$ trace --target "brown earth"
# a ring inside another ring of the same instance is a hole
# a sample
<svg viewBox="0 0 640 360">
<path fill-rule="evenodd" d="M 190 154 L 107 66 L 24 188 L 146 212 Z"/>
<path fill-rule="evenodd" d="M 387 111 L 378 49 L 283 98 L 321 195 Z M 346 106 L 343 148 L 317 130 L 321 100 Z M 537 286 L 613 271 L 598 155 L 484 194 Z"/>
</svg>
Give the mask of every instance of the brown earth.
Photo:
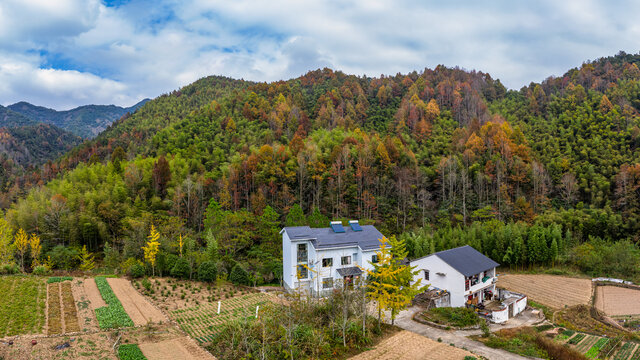
<svg viewBox="0 0 640 360">
<path fill-rule="evenodd" d="M 86 291 L 87 282 L 92 282 L 96 292 L 98 292 L 95 282 L 92 278 L 85 279 L 81 278 L 74 278 L 72 285 L 72 290 L 73 296 L 76 302 L 78 319 L 82 331 L 98 331 L 99 329 L 93 306 Z M 104 302 L 100 296 L 100 301 Z"/>
<path fill-rule="evenodd" d="M 83 286 L 88 300 L 92 309 L 94 310 L 101 307 L 105 307 L 106 305 L 98 289 L 94 278 L 88 278 L 83 280 Z"/>
<path fill-rule="evenodd" d="M 591 301 L 592 291 L 592 282 L 590 279 L 566 277 L 562 276 L 548 275 L 508 274 L 502 274 L 498 277 L 497 286 L 509 290 L 525 294 L 531 300 L 556 309 L 561 309 L 567 306 L 573 306 L 583 304 L 587 304 Z"/>
<path fill-rule="evenodd" d="M 166 340 L 159 342 L 152 342 L 139 344 L 139 346 L 145 356 L 149 360 L 166 360 L 183 359 L 206 360 L 215 360 L 215 357 L 205 350 L 197 345 L 194 340 L 186 336 L 183 337 Z"/>
<path fill-rule="evenodd" d="M 160 310 L 155 307 L 144 297 L 135 290 L 131 285 L 130 281 L 126 279 L 112 278 L 107 278 L 107 281 L 115 294 L 122 304 L 125 310 L 136 326 L 139 325 L 144 325 L 150 322 L 160 323 L 167 322 L 167 318 Z"/>
<path fill-rule="evenodd" d="M 145 289 L 141 284 L 141 281 L 134 280 L 131 285 L 153 302 L 158 307 L 168 313 L 177 310 L 192 307 L 206 303 L 212 303 L 234 297 L 256 292 L 254 288 L 241 287 L 219 280 L 216 284 L 212 284 L 198 281 L 180 280 L 169 278 L 155 278 L 150 280 L 151 286 L 149 290 Z"/>
<path fill-rule="evenodd" d="M 399 360 L 428 359 L 438 360 L 441 359 L 464 359 L 465 356 L 476 356 L 468 351 L 435 341 L 423 336 L 407 331 L 401 331 L 378 344 L 374 349 L 367 351 L 350 358 L 350 360 L 384 360 L 401 359 Z"/>
<path fill-rule="evenodd" d="M 640 315 L 640 290 L 614 286 L 598 286 L 596 289 L 596 299 L 595 304 L 596 308 L 611 316 L 636 315 Z"/>
</svg>

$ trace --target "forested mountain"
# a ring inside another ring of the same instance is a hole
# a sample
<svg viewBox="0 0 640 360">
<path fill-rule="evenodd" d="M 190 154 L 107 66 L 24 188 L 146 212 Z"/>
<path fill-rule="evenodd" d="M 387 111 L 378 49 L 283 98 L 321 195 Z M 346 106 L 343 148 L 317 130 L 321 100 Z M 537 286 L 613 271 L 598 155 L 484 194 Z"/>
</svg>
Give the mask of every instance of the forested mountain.
<svg viewBox="0 0 640 360">
<path fill-rule="evenodd" d="M 142 258 L 141 247 L 153 222 L 164 236 L 163 253 L 176 253 L 172 243 L 181 234 L 197 243 L 211 230 L 228 262 L 243 261 L 267 280 L 277 275 L 280 248 L 278 230 L 284 224 L 326 225 L 329 219 L 355 219 L 374 224 L 385 234 L 405 236 L 412 257 L 468 242 L 508 267 L 563 261 L 595 273 L 639 275 L 616 266 L 636 269 L 640 258 L 636 245 L 640 228 L 640 138 L 640 86 L 639 55 L 623 54 L 586 63 L 559 77 L 511 91 L 488 74 L 441 66 L 416 72 L 374 78 L 354 76 L 324 68 L 288 81 L 256 83 L 211 76 L 149 102 L 132 115 L 123 117 L 91 141 L 85 142 L 55 162 L 23 176 L 15 176 L 4 194 L 5 206 L 18 196 L 5 215 L 11 226 L 40 234 L 47 250 L 56 245 L 87 246 L 93 251 L 105 251 L 106 259 Z M 32 187 L 26 195 L 20 191 Z"/>
<path fill-rule="evenodd" d="M 0 105 L 0 127 L 9 127 L 18 126 L 33 125 L 37 123 L 36 121 L 16 112 L 15 112 L 8 108 Z"/>
<path fill-rule="evenodd" d="M 126 108 L 113 105 L 88 105 L 79 107 L 65 111 L 58 111 L 40 106 L 36 106 L 26 102 L 21 102 L 8 106 L 8 109 L 38 123 L 43 123 L 52 124 L 84 138 L 92 138 L 104 130 L 112 123 L 127 113 L 133 113 L 148 101 L 148 98 L 130 107 Z M 0 122 L 0 126 L 15 126 L 24 124 L 12 119 L 6 119 Z"/>
</svg>

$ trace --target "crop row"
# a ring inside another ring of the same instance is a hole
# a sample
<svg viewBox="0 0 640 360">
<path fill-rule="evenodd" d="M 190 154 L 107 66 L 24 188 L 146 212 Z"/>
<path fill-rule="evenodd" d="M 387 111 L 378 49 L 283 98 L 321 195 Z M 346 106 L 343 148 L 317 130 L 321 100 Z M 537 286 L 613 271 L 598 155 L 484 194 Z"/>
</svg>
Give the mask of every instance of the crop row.
<svg viewBox="0 0 640 360">
<path fill-rule="evenodd" d="M 145 360 L 147 359 L 142 352 L 137 344 L 124 344 L 119 346 L 118 351 L 118 358 L 121 360 Z"/>
<path fill-rule="evenodd" d="M 255 314 L 255 307 L 263 304 L 267 302 L 267 295 L 256 293 L 221 301 L 221 310 L 219 315 L 217 312 L 217 303 L 218 302 L 174 311 L 172 313 L 179 324 L 184 331 L 201 343 L 211 341 L 218 332 L 223 329 L 225 324 L 243 317 L 253 317 Z"/>
<path fill-rule="evenodd" d="M 595 336 L 587 335 L 587 337 L 575 347 L 578 352 L 585 353 L 590 349 L 592 345 L 596 343 L 597 342 L 599 338 Z"/>
<path fill-rule="evenodd" d="M 590 359 L 595 359 L 599 355 L 600 351 L 610 340 L 611 339 L 605 338 L 601 338 L 597 340 L 597 342 L 586 352 L 585 356 Z"/>
<path fill-rule="evenodd" d="M 71 287 L 71 283 L 65 282 L 61 284 L 62 299 L 63 305 L 64 317 L 65 329 L 65 333 L 71 332 L 75 332 L 80 331 L 74 297 L 73 296 Z"/>
<path fill-rule="evenodd" d="M 54 283 L 48 286 L 47 316 L 48 321 L 47 332 L 49 334 L 60 334 L 63 332 L 62 325 L 62 321 L 60 309 L 60 289 L 58 283 Z"/>
<path fill-rule="evenodd" d="M 44 308 L 46 304 L 46 290 L 45 283 L 41 278 L 33 277 L 4 276 L 0 278 L 0 337 L 41 332 L 44 322 Z"/>
<path fill-rule="evenodd" d="M 638 346 L 636 350 L 631 357 L 630 360 L 640 360 L 640 346 Z"/>
<path fill-rule="evenodd" d="M 107 306 L 99 308 L 95 310 L 97 320 L 101 329 L 115 328 L 133 326 L 133 322 L 124 309 L 121 303 L 104 277 L 96 277 L 95 280 L 97 287 L 101 295 Z"/>
<path fill-rule="evenodd" d="M 68 276 L 64 276 L 60 277 L 57 276 L 53 277 L 49 277 L 47 281 L 48 284 L 60 282 L 67 281 L 72 281 L 73 279 L 72 277 Z"/>
<path fill-rule="evenodd" d="M 582 340 L 586 337 L 586 335 L 581 333 L 578 333 L 567 342 L 567 343 L 572 345 L 576 345 Z"/>
<path fill-rule="evenodd" d="M 622 346 L 618 351 L 613 358 L 615 360 L 625 360 L 629 358 L 635 346 L 635 343 L 627 342 L 622 345 Z"/>
</svg>

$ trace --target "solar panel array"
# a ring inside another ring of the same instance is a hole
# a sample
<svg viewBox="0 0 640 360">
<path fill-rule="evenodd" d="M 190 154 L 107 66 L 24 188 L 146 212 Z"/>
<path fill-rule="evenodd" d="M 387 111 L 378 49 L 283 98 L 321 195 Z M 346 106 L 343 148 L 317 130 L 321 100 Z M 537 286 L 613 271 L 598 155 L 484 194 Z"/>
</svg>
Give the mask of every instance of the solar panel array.
<svg viewBox="0 0 640 360">
<path fill-rule="evenodd" d="M 351 229 L 354 231 L 362 231 L 362 228 L 358 222 L 350 222 Z"/>
</svg>

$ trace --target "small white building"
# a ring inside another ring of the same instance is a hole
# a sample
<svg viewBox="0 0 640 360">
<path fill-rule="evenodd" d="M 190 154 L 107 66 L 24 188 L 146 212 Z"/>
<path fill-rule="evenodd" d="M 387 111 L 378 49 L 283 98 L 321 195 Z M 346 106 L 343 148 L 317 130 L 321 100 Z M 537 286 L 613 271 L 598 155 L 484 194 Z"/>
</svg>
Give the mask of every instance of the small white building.
<svg viewBox="0 0 640 360">
<path fill-rule="evenodd" d="M 337 281 L 352 283 L 374 268 L 372 264 L 377 262 L 376 251 L 379 251 L 383 235 L 372 225 L 361 225 L 353 219 L 346 228 L 340 221 L 331 222 L 328 228 L 312 228 L 308 226 L 286 227 L 281 230 L 283 251 L 283 284 L 288 291 L 297 290 L 306 292 L 317 296 L 329 291 L 340 285 Z"/>
<path fill-rule="evenodd" d="M 438 252 L 411 261 L 410 265 L 420 272 L 414 276 L 414 282 L 422 279 L 422 284 L 429 284 L 430 288 L 445 290 L 450 293 L 450 307 L 461 307 L 467 304 L 476 304 L 492 299 L 496 292 L 495 288 L 496 276 L 496 268 L 499 264 L 479 252 L 469 245 Z"/>
<path fill-rule="evenodd" d="M 411 261 L 410 265 L 420 272 L 413 278 L 414 282 L 422 278 L 422 283 L 428 284 L 431 294 L 424 294 L 433 300 L 431 303 L 438 307 L 443 306 L 459 307 L 466 306 L 472 306 L 477 309 L 478 313 L 497 323 L 502 323 L 525 310 L 528 298 L 524 295 L 502 289 L 496 290 L 496 268 L 500 265 L 468 245 L 448 250 L 442 251 Z"/>
</svg>

